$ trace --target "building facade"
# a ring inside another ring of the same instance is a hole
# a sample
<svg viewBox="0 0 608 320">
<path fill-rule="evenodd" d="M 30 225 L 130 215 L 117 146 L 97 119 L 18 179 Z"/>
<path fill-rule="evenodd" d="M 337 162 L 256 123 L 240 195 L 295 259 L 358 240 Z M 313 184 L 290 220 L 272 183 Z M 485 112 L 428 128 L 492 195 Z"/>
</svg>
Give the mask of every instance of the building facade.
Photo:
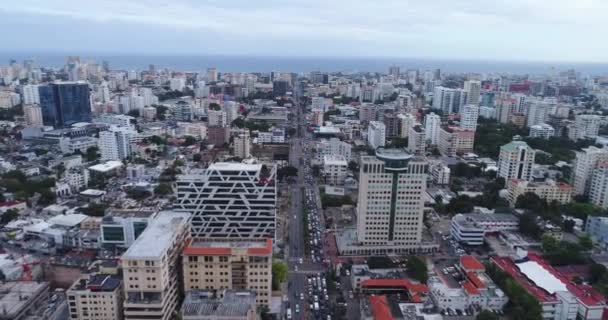
<svg viewBox="0 0 608 320">
<path fill-rule="evenodd" d="M 519 140 L 519 137 L 515 137 L 513 141 L 505 145 L 501 146 L 499 155 L 498 168 L 498 176 L 505 178 L 507 180 L 511 179 L 526 180 L 530 180 L 535 157 L 535 152 L 532 148 L 528 146 L 526 142 Z"/>
<path fill-rule="evenodd" d="M 92 119 L 89 84 L 82 82 L 62 82 L 60 83 L 52 83 L 47 85 L 39 86 L 40 103 L 44 124 L 55 127 L 66 127 L 79 122 L 90 122 Z"/>
</svg>

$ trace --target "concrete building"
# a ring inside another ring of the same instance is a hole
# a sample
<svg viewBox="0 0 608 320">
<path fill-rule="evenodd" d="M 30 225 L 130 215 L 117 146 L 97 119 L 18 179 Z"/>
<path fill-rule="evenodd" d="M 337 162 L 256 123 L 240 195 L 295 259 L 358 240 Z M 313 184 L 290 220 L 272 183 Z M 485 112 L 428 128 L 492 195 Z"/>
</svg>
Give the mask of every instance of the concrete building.
<svg viewBox="0 0 608 320">
<path fill-rule="evenodd" d="M 187 292 L 182 306 L 181 315 L 182 320 L 244 320 L 258 320 L 256 302 L 256 294 L 249 290 L 224 290 L 218 293 L 211 290 L 194 290 Z"/>
<path fill-rule="evenodd" d="M 444 114 L 456 113 L 460 112 L 461 107 L 467 104 L 467 92 L 461 89 L 452 89 L 445 87 L 439 86 L 434 88 L 433 100 L 432 109 L 439 110 Z"/>
<path fill-rule="evenodd" d="M 169 80 L 170 90 L 175 91 L 182 91 L 185 89 L 186 83 L 186 79 L 184 78 L 172 78 Z"/>
<path fill-rule="evenodd" d="M 118 212 L 111 212 L 103 217 L 100 225 L 101 233 L 101 240 L 102 244 L 125 248 L 129 248 L 144 231 L 147 227 L 151 219 L 150 213 L 140 212 L 132 212 L 128 211 L 123 213 Z"/>
<path fill-rule="evenodd" d="M 327 155 L 335 155 L 342 156 L 347 161 L 351 161 L 352 157 L 351 155 L 352 151 L 352 147 L 350 143 L 345 142 L 341 141 L 337 138 L 332 138 L 328 140 L 321 140 L 317 147 L 319 157 L 318 158 L 319 161 L 322 161 L 323 157 Z"/>
<path fill-rule="evenodd" d="M 211 127 L 225 127 L 228 125 L 226 112 L 221 110 L 209 110 L 208 113 L 208 125 Z"/>
<path fill-rule="evenodd" d="M 511 214 L 464 213 L 466 214 L 459 213 L 452 218 L 450 232 L 453 239 L 466 245 L 472 246 L 483 245 L 486 234 L 490 233 L 494 233 L 502 231 L 517 231 L 519 227 L 519 219 Z"/>
<path fill-rule="evenodd" d="M 479 108 L 479 117 L 481 117 L 487 119 L 496 119 L 496 110 L 494 107 L 482 106 L 480 107 Z"/>
<path fill-rule="evenodd" d="M 542 182 L 536 182 L 514 179 L 507 179 L 508 200 L 511 206 L 515 206 L 518 197 L 527 193 L 533 193 L 550 203 L 554 201 L 563 204 L 570 202 L 572 197 L 573 188 L 569 185 L 551 180 L 547 180 Z"/>
<path fill-rule="evenodd" d="M 464 90 L 466 93 L 466 104 L 478 106 L 480 102 L 481 84 L 481 82 L 477 80 L 468 80 L 464 82 Z"/>
<path fill-rule="evenodd" d="M 25 105 L 40 104 L 40 97 L 38 89 L 39 85 L 24 85 L 22 88 L 22 103 Z"/>
<path fill-rule="evenodd" d="M 184 246 L 189 239 L 189 224 L 190 214 L 181 212 L 161 212 L 151 221 L 149 226 L 122 256 L 121 261 L 123 272 L 124 293 L 125 297 L 124 306 L 124 319 L 129 320 L 148 320 L 152 319 L 165 320 L 173 319 L 179 308 L 180 296 L 180 273 L 178 260 Z"/>
<path fill-rule="evenodd" d="M 544 123 L 548 120 L 549 116 L 555 114 L 557 106 L 557 99 L 553 98 L 538 99 L 534 99 L 526 98 L 526 126 L 529 127 L 540 124 Z"/>
<path fill-rule="evenodd" d="M 234 137 L 234 156 L 239 158 L 244 159 L 251 157 L 251 143 L 250 139 L 249 130 L 245 129 L 240 131 L 238 135 Z"/>
<path fill-rule="evenodd" d="M 551 137 L 555 136 L 555 132 L 554 128 L 549 125 L 545 123 L 544 123 L 533 125 L 530 127 L 530 131 L 529 136 L 533 138 L 537 138 L 548 139 Z"/>
<path fill-rule="evenodd" d="M 42 126 L 43 124 L 42 114 L 41 107 L 38 105 L 24 105 L 23 109 L 24 113 L 25 120 L 28 125 Z"/>
<path fill-rule="evenodd" d="M 576 151 L 576 156 L 573 165 L 571 180 L 571 184 L 574 186 L 574 195 L 583 195 L 588 193 L 590 186 L 592 173 L 598 163 L 608 161 L 608 149 L 604 148 L 598 148 L 594 146 L 591 146 L 580 151 Z"/>
<path fill-rule="evenodd" d="M 597 164 L 593 170 L 591 175 L 588 193 L 590 202 L 605 209 L 608 209 L 608 162 L 602 161 L 597 163 Z"/>
<path fill-rule="evenodd" d="M 475 131 L 470 129 L 464 129 L 457 127 L 441 127 L 439 135 L 438 148 L 442 155 L 453 157 L 458 154 L 471 153 L 475 150 L 474 149 Z"/>
<path fill-rule="evenodd" d="M 357 239 L 360 244 L 371 248 L 371 252 L 379 254 L 392 252 L 397 253 L 415 252 L 419 248 L 422 238 L 423 214 L 424 201 L 423 196 L 426 192 L 428 165 L 424 159 L 415 157 L 404 150 L 380 148 L 376 150 L 376 156 L 362 156 L 360 164 L 360 177 L 357 210 Z"/>
<path fill-rule="evenodd" d="M 48 305 L 49 297 L 49 282 L 20 281 L 3 282 L 0 286 L 0 311 L 0 320 L 28 320 L 39 308 Z M 25 296 L 29 298 L 26 299 L 22 298 Z"/>
<path fill-rule="evenodd" d="M 592 216 L 588 216 L 585 225 L 585 232 L 592 238 L 595 243 L 600 245 L 604 248 L 608 247 L 608 217 Z"/>
<path fill-rule="evenodd" d="M 424 131 L 421 125 L 418 124 L 411 127 L 409 131 L 408 138 L 408 145 L 407 150 L 411 153 L 417 155 L 425 155 L 426 149 L 426 136 Z"/>
<path fill-rule="evenodd" d="M 87 274 L 80 276 L 76 282 L 67 290 L 67 294 L 71 319 L 86 320 L 103 320 L 110 319 L 123 320 L 123 304 L 124 300 L 123 293 L 122 280 L 118 275 L 99 273 L 94 274 Z"/>
<path fill-rule="evenodd" d="M 406 138 L 408 137 L 410 128 L 414 126 L 417 122 L 416 118 L 414 115 L 407 113 L 409 114 L 399 114 L 398 116 L 400 119 L 401 128 L 400 131 L 400 137 L 402 138 Z"/>
<path fill-rule="evenodd" d="M 368 130 L 367 135 L 368 143 L 371 147 L 375 149 L 379 147 L 384 147 L 386 142 L 386 128 L 383 122 L 376 121 L 370 121 L 368 126 Z"/>
<path fill-rule="evenodd" d="M 593 138 L 597 137 L 601 121 L 601 116 L 597 115 L 582 114 L 575 117 L 574 130 L 569 131 L 569 138 L 573 140 L 578 140 L 586 138 Z"/>
<path fill-rule="evenodd" d="M 132 153 L 131 140 L 137 136 L 137 132 L 131 128 L 123 127 L 116 127 L 112 126 L 109 130 L 100 132 L 99 135 L 98 145 L 101 155 L 101 161 L 116 160 L 121 160 L 129 157 Z"/>
<path fill-rule="evenodd" d="M 400 135 L 401 124 L 401 120 L 397 113 L 391 112 L 385 112 L 383 116 L 383 122 L 385 126 L 386 132 L 386 138 L 390 138 L 388 139 L 399 137 Z"/>
<path fill-rule="evenodd" d="M 498 176 L 505 178 L 507 180 L 511 179 L 526 180 L 531 180 L 532 166 L 534 164 L 535 152 L 532 148 L 528 146 L 526 142 L 519 140 L 519 137 L 514 137 L 513 141 L 505 145 L 501 146 L 498 163 Z"/>
<path fill-rule="evenodd" d="M 256 293 L 256 304 L 269 306 L 271 297 L 272 277 L 272 239 L 260 239 L 260 241 L 212 241 L 205 239 L 188 242 L 182 253 L 182 261 L 185 292 L 198 289 L 217 290 L 231 289 L 242 290 L 250 290 Z"/>
<path fill-rule="evenodd" d="M 449 184 L 451 172 L 450 168 L 441 161 L 434 161 L 429 163 L 429 168 L 430 174 L 432 178 L 433 183 L 440 185 L 445 185 Z"/>
<path fill-rule="evenodd" d="M 441 120 L 440 116 L 436 114 L 431 112 L 425 116 L 424 121 L 424 126 L 426 139 L 428 140 L 430 144 L 435 145 L 439 144 L 439 133 L 441 124 Z"/>
<path fill-rule="evenodd" d="M 177 199 L 173 206 L 176 211 L 192 213 L 192 236 L 196 238 L 245 239 L 274 238 L 276 222 L 276 166 L 269 167 L 258 164 L 251 164 L 219 162 L 210 165 L 206 170 L 192 170 L 177 177 Z"/>
<path fill-rule="evenodd" d="M 476 104 L 467 104 L 461 108 L 460 115 L 460 128 L 467 129 L 475 131 L 477 126 L 477 123 L 479 115 L 479 106 Z"/>
<path fill-rule="evenodd" d="M 378 107 L 373 104 L 365 103 L 359 106 L 359 119 L 363 124 L 363 122 L 368 123 L 372 121 L 376 121 L 377 119 Z"/>
<path fill-rule="evenodd" d="M 323 159 L 323 173 L 326 183 L 332 185 L 342 185 L 347 176 L 348 168 L 348 163 L 344 157 L 339 155 L 325 155 Z"/>
</svg>

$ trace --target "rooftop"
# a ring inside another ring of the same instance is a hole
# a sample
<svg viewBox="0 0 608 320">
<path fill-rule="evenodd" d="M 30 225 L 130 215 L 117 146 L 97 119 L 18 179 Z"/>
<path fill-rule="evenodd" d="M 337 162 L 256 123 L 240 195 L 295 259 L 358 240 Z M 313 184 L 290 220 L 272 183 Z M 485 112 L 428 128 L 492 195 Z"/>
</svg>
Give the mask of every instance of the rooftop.
<svg viewBox="0 0 608 320">
<path fill-rule="evenodd" d="M 509 143 L 502 146 L 501 146 L 500 150 L 502 151 L 503 150 L 507 152 L 516 152 L 521 148 L 530 148 L 528 144 L 524 141 L 518 140 L 514 140 Z"/>
<path fill-rule="evenodd" d="M 223 293 L 223 298 L 217 298 L 213 291 L 201 290 L 194 290 L 186 293 L 182 308 L 182 314 L 185 316 L 205 316 L 228 317 L 246 316 L 250 312 L 255 312 L 255 305 L 256 295 L 254 292 L 246 290 L 225 290 Z"/>
<path fill-rule="evenodd" d="M 478 271 L 478 270 L 482 271 L 486 269 L 485 268 L 483 264 L 473 256 L 461 256 L 460 259 L 460 263 L 463 268 L 468 271 L 474 270 Z"/>
<path fill-rule="evenodd" d="M 208 170 L 229 171 L 257 171 L 261 170 L 262 164 L 247 164 L 236 162 L 217 162 L 209 165 Z"/>
<path fill-rule="evenodd" d="M 89 167 L 89 171 L 90 170 L 101 172 L 106 172 L 119 168 L 123 166 L 123 163 L 120 161 L 108 161 L 102 164 L 99 164 Z"/>
<path fill-rule="evenodd" d="M 252 255 L 272 255 L 272 239 L 266 239 L 266 241 L 194 241 L 187 244 L 183 251 L 183 254 L 188 255 L 232 255 L 234 250 L 247 250 L 247 254 Z"/>
<path fill-rule="evenodd" d="M 178 227 L 182 224 L 186 224 L 190 217 L 190 213 L 180 212 L 165 211 L 159 213 L 156 218 L 152 219 L 145 230 L 123 255 L 121 259 L 158 259 L 172 246 L 173 238 Z"/>
<path fill-rule="evenodd" d="M 19 281 L 17 282 L 7 282 L 1 285 L 0 286 L 0 310 L 3 310 L 3 314 L 0 315 L 0 318 L 5 319 L 13 319 L 26 308 L 32 307 L 31 301 L 33 301 L 33 298 L 46 292 L 48 292 L 49 286 L 48 282 L 43 282 L 39 283 L 35 282 Z"/>
<path fill-rule="evenodd" d="M 85 275 L 74 283 L 70 290 L 75 290 L 79 291 L 88 290 L 98 292 L 112 292 L 116 290 L 120 285 L 122 281 L 120 277 L 116 275 L 104 274 L 93 274 L 89 275 Z"/>
<path fill-rule="evenodd" d="M 82 214 L 67 214 L 65 215 L 58 215 L 53 217 L 48 220 L 48 223 L 52 225 L 57 225 L 65 227 L 71 227 L 75 226 L 79 224 L 89 216 Z"/>
</svg>

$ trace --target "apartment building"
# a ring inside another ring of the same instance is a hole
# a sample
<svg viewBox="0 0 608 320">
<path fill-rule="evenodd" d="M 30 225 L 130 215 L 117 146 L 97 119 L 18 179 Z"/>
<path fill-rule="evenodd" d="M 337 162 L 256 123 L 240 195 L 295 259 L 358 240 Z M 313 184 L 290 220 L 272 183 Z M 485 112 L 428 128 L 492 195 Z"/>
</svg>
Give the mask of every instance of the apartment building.
<svg viewBox="0 0 608 320">
<path fill-rule="evenodd" d="M 474 151 L 475 130 L 465 129 L 457 127 L 442 127 L 439 132 L 438 148 L 442 155 L 454 157 L 458 154 L 470 153 Z"/>
<path fill-rule="evenodd" d="M 325 155 L 323 161 L 323 174 L 325 178 L 325 183 L 332 185 L 339 185 L 343 184 L 347 174 L 348 163 L 344 157 L 337 155 Z"/>
<path fill-rule="evenodd" d="M 513 141 L 505 145 L 501 146 L 500 151 L 498 165 L 498 176 L 508 179 L 529 180 L 531 179 L 532 169 L 532 165 L 534 164 L 535 152 L 532 148 L 528 146 L 526 142 L 520 140 L 520 136 L 515 136 Z"/>
<path fill-rule="evenodd" d="M 87 274 L 80 276 L 76 282 L 67 290 L 67 297 L 68 301 L 70 318 L 81 320 L 108 320 L 112 319 L 123 320 L 123 304 L 124 300 L 123 293 L 122 280 L 118 275 L 99 273 L 95 274 Z"/>
<path fill-rule="evenodd" d="M 561 204 L 567 203 L 571 201 L 573 191 L 573 187 L 567 184 L 556 182 L 552 180 L 547 180 L 540 182 L 536 182 L 513 179 L 507 180 L 508 200 L 511 206 L 515 206 L 518 197 L 527 193 L 533 193 L 537 195 L 542 199 L 544 199 L 549 203 L 555 201 Z"/>
<path fill-rule="evenodd" d="M 248 241 L 239 240 L 233 241 L 194 240 L 188 242 L 182 252 L 182 261 L 184 282 L 183 287 L 186 292 L 193 290 L 203 289 L 220 291 L 225 289 L 250 290 L 256 293 L 257 305 L 268 305 L 271 297 L 272 271 L 272 240 Z"/>
<path fill-rule="evenodd" d="M 592 174 L 598 163 L 608 161 L 608 149 L 604 148 L 598 148 L 594 146 L 591 146 L 580 151 L 576 151 L 576 156 L 573 165 L 571 182 L 573 185 L 575 194 L 579 195 L 588 194 L 590 186 Z"/>
</svg>

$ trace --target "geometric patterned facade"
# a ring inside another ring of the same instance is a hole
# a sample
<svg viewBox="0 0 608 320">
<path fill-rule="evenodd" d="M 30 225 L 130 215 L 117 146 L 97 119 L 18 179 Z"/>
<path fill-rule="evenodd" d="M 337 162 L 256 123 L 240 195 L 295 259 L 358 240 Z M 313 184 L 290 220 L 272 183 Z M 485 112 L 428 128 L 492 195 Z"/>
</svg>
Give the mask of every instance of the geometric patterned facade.
<svg viewBox="0 0 608 320">
<path fill-rule="evenodd" d="M 193 238 L 204 239 L 255 239 L 274 238 L 276 225 L 276 166 L 269 167 L 258 164 L 251 164 L 221 162 L 210 165 L 207 169 L 199 170 L 191 170 L 185 174 L 177 176 L 177 199 L 174 205 L 174 210 L 180 212 L 187 212 L 191 214 L 191 233 Z"/>
</svg>

